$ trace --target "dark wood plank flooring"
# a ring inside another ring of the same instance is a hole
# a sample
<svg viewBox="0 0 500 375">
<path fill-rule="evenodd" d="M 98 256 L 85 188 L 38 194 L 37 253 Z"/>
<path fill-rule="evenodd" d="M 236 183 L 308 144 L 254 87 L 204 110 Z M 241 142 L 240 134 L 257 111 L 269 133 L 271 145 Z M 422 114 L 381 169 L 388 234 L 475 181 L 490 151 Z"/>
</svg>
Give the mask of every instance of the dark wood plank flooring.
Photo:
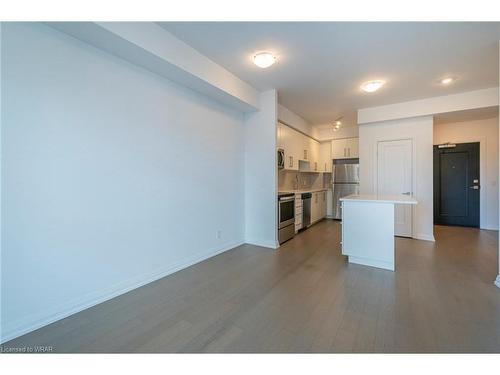
<svg viewBox="0 0 500 375">
<path fill-rule="evenodd" d="M 492 285 L 498 270 L 498 232 L 454 227 L 435 227 L 436 243 L 396 238 L 396 273 L 347 263 L 339 249 L 340 224 L 333 221 L 323 221 L 300 234 L 276 251 L 249 245 L 244 245 L 9 342 L 3 346 L 50 345 L 57 352 L 346 352 L 500 352 L 500 289 Z"/>
</svg>

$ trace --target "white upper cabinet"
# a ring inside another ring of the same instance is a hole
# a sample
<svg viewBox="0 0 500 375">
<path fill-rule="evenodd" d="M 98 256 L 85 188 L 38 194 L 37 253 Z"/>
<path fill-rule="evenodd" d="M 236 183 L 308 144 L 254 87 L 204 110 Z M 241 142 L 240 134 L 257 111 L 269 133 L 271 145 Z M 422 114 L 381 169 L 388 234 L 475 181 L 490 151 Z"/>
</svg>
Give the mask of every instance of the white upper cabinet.
<svg viewBox="0 0 500 375">
<path fill-rule="evenodd" d="M 348 138 L 347 141 L 347 149 L 348 157 L 351 158 L 359 158 L 359 138 Z"/>
<path fill-rule="evenodd" d="M 327 141 L 329 142 L 323 142 L 319 144 L 319 159 L 318 163 L 319 165 L 318 170 L 322 172 L 331 172 L 332 165 L 331 150 L 331 141 Z"/>
<path fill-rule="evenodd" d="M 319 142 L 295 130 L 284 124 L 278 122 L 277 132 L 278 142 L 277 140 L 278 148 L 284 149 L 285 159 L 285 169 L 294 170 L 299 170 L 299 160 L 308 162 L 309 167 L 309 171 L 323 172 L 325 168 L 324 153 Z"/>
<path fill-rule="evenodd" d="M 296 138 L 295 131 L 287 126 L 281 124 L 281 143 L 284 150 L 284 154 L 285 160 L 284 165 L 285 169 L 294 170 L 298 170 L 299 166 L 298 149 L 296 143 Z"/>
<path fill-rule="evenodd" d="M 285 126 L 279 122 L 277 124 L 277 147 L 282 149 L 284 147 L 283 145 L 283 141 L 282 128 Z"/>
<path fill-rule="evenodd" d="M 359 158 L 359 138 L 346 138 L 344 139 L 336 139 L 332 141 L 332 159 L 338 159 Z"/>
<path fill-rule="evenodd" d="M 320 170 L 319 163 L 319 158 L 320 154 L 319 149 L 319 142 L 311 138 L 307 137 L 309 141 L 309 154 L 310 170 L 313 171 L 318 171 Z"/>
</svg>

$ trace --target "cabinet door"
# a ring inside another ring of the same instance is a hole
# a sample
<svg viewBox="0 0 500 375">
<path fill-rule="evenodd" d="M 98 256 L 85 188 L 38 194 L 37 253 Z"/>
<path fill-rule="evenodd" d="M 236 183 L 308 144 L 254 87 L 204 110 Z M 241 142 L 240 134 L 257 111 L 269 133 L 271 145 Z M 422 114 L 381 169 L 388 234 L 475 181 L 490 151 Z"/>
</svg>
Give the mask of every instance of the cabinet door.
<svg viewBox="0 0 500 375">
<path fill-rule="evenodd" d="M 331 157 L 331 142 L 324 142 L 320 144 L 319 170 L 325 172 L 331 172 L 331 164 L 332 166 Z"/>
<path fill-rule="evenodd" d="M 359 156 L 359 138 L 349 138 L 347 139 L 340 139 L 332 141 L 332 159 L 337 159 L 358 158 Z"/>
<path fill-rule="evenodd" d="M 291 151 L 296 161 L 296 169 L 298 169 L 298 163 L 301 158 L 302 160 L 303 144 L 303 138 L 302 140 L 303 135 L 300 133 L 290 128 L 289 128 L 291 135 L 291 142 L 292 146 Z"/>
<path fill-rule="evenodd" d="M 315 192 L 312 196 L 312 201 L 311 218 L 311 222 L 316 222 L 318 219 L 319 221 L 320 213 L 320 199 L 319 192 Z"/>
<path fill-rule="evenodd" d="M 327 216 L 327 193 L 328 192 L 324 191 L 322 193 L 322 213 L 321 217 L 324 218 Z"/>
<path fill-rule="evenodd" d="M 300 133 L 298 133 L 300 137 L 300 146 L 301 144 L 299 156 L 300 160 L 310 161 L 310 138 Z"/>
<path fill-rule="evenodd" d="M 346 141 L 347 140 L 343 139 L 332 140 L 332 159 L 342 159 L 347 158 L 347 148 Z"/>
<path fill-rule="evenodd" d="M 283 142 L 282 131 L 283 126 L 279 121 L 277 124 L 277 147 L 280 148 L 284 148 Z"/>
<path fill-rule="evenodd" d="M 286 125 L 282 124 L 281 129 L 281 134 L 282 142 L 285 153 L 285 169 L 294 170 L 298 170 L 297 144 L 297 132 L 292 129 Z"/>
<path fill-rule="evenodd" d="M 326 211 L 327 217 L 332 217 L 333 215 L 333 193 L 332 189 L 328 189 L 327 194 L 327 204 Z"/>
<path fill-rule="evenodd" d="M 349 158 L 358 158 L 359 156 L 359 138 L 350 138 L 352 139 L 347 139 L 347 143 L 348 155 Z"/>
<path fill-rule="evenodd" d="M 310 170 L 314 171 L 318 171 L 320 170 L 319 159 L 319 142 L 316 141 L 310 138 L 309 137 L 309 142 L 310 148 L 309 146 L 310 153 L 309 158 L 310 166 Z"/>
</svg>

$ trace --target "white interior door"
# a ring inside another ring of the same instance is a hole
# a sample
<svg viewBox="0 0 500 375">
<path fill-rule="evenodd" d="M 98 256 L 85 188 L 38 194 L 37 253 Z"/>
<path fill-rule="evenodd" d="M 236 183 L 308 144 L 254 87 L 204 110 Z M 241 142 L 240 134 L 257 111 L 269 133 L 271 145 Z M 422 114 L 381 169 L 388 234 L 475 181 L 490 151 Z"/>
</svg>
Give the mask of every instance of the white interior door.
<svg viewBox="0 0 500 375">
<path fill-rule="evenodd" d="M 412 144 L 412 140 L 396 140 L 394 141 L 382 141 L 378 143 L 377 164 L 377 193 L 383 195 L 399 195 L 404 194 L 412 196 L 412 180 L 413 172 L 412 155 L 413 149 Z M 408 237 L 412 237 L 412 209 L 411 205 L 395 205 L 395 229 L 394 227 L 395 235 Z"/>
</svg>

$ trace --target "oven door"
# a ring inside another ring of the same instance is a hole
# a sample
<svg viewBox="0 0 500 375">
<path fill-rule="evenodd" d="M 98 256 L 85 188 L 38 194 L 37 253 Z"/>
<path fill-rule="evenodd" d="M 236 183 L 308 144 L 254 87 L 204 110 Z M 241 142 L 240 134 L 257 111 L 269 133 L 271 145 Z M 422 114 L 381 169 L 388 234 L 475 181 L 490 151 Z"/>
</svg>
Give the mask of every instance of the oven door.
<svg viewBox="0 0 500 375">
<path fill-rule="evenodd" d="M 289 196 L 285 197 L 279 197 L 279 229 L 283 228 L 291 224 L 294 224 L 295 220 L 295 196 Z"/>
</svg>

